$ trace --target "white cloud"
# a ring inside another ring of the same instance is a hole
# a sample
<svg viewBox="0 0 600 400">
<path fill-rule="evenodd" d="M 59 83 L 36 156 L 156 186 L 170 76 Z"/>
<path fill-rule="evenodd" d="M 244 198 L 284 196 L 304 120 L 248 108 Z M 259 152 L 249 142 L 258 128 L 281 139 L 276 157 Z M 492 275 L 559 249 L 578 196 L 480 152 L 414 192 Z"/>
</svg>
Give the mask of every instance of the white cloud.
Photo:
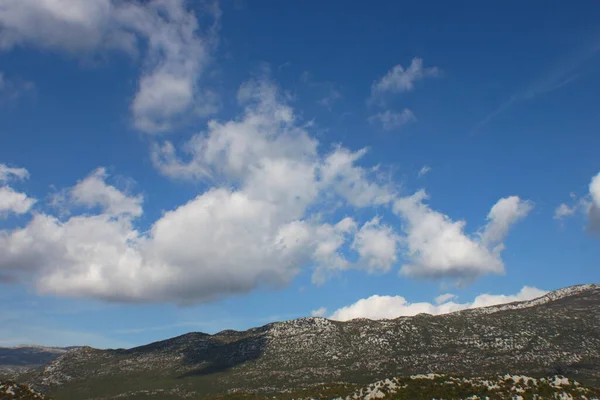
<svg viewBox="0 0 600 400">
<path fill-rule="evenodd" d="M 484 294 L 477 296 L 468 308 L 472 308 L 485 307 L 519 301 L 524 301 L 529 300 L 543 296 L 549 292 L 534 287 L 524 286 L 517 294 L 511 295 L 502 295 Z"/>
<path fill-rule="evenodd" d="M 577 207 L 575 206 L 567 206 L 569 205 L 563 203 L 558 207 L 557 208 L 554 213 L 554 219 L 556 219 L 560 220 L 566 217 L 571 216 L 577 211 Z"/>
<path fill-rule="evenodd" d="M 314 310 L 311 312 L 311 316 L 314 317 L 324 317 L 327 312 L 327 310 L 325 307 L 321 307 L 321 308 Z"/>
<path fill-rule="evenodd" d="M 302 268 L 313 268 L 312 282 L 319 284 L 332 275 L 350 269 L 362 269 L 371 272 L 387 272 L 397 263 L 400 250 L 409 262 L 401 268 L 406 275 L 471 279 L 483 274 L 503 272 L 500 242 L 510 225 L 527 213 L 525 203 L 514 197 L 500 200 L 490 213 L 488 225 L 478 237 L 470 237 L 463 233 L 464 222 L 456 222 L 423 204 L 425 192 L 399 199 L 396 186 L 378 175 L 377 169 L 359 165 L 368 150 L 353 151 L 339 145 L 319 153 L 319 143 L 309 132 L 310 126 L 301 123 L 276 86 L 267 79 L 256 79 L 241 85 L 237 98 L 243 110 L 239 116 L 227 121 L 209 120 L 205 130 L 195 135 L 179 149 L 168 140 L 155 147 L 152 154 L 153 163 L 163 174 L 175 178 L 202 180 L 209 187 L 184 204 L 167 211 L 142 231 L 138 228 L 143 211 L 141 195 L 128 193 L 111 184 L 105 169 L 99 168 L 71 187 L 58 193 L 68 211 L 60 218 L 42 212 L 36 213 L 25 226 L 0 231 L 0 280 L 28 282 L 44 293 L 75 297 L 91 297 L 105 300 L 190 303 L 207 301 L 248 292 L 261 287 L 280 287 L 288 284 Z M 373 218 L 374 208 L 391 206 L 403 220 L 406 237 L 401 237 L 379 218 Z M 0 179 L 27 178 L 27 170 L 1 166 Z M 341 207 L 348 211 L 366 209 L 360 215 L 369 222 L 338 216 Z"/>
<path fill-rule="evenodd" d="M 198 80 L 208 62 L 211 47 L 215 41 L 216 25 L 209 29 L 205 38 L 201 37 L 197 19 L 192 11 L 187 10 L 183 0 L 154 0 L 146 2 L 124 2 L 116 0 L 90 0 L 82 1 L 60 0 L 1 0 L 0 5 L 0 49 L 8 50 L 16 46 L 31 46 L 78 55 L 88 55 L 107 50 L 115 50 L 127 53 L 135 57 L 140 53 L 140 48 L 145 44 L 143 72 L 139 80 L 138 90 L 131 106 L 135 127 L 147 132 L 162 132 L 171 129 L 174 118 L 180 118 L 193 110 L 196 105 L 208 110 Z M 218 22 L 219 9 L 213 8 L 211 12 Z"/>
<path fill-rule="evenodd" d="M 223 123 L 211 120 L 208 125 L 208 131 L 194 136 L 184 148 L 184 152 L 192 158 L 188 161 L 182 161 L 173 145 L 169 141 L 154 150 L 152 156 L 155 166 L 165 175 L 176 178 L 224 180 L 244 185 L 249 191 L 272 195 L 271 199 L 283 195 L 301 208 L 313 201 L 320 194 L 326 195 L 332 191 L 356 208 L 389 203 L 395 195 L 393 188 L 379 182 L 369 175 L 369 171 L 355 164 L 366 154 L 366 148 L 353 152 L 338 145 L 331 152 L 321 157 L 317 151 L 318 141 L 310 136 L 303 126 L 298 126 L 291 108 L 280 99 L 277 88 L 270 82 L 262 80 L 245 83 L 240 89 L 238 96 L 240 103 L 246 107 L 243 118 Z"/>
<path fill-rule="evenodd" d="M 600 234 L 600 173 L 592 177 L 588 187 L 589 192 L 583 197 L 578 200 L 571 206 L 563 203 L 558 206 L 554 213 L 554 218 L 561 220 L 567 217 L 574 215 L 577 210 L 580 210 L 584 212 L 587 218 L 587 231 L 592 234 Z M 576 198 L 572 193 L 571 197 Z"/>
<path fill-rule="evenodd" d="M 140 216 L 142 213 L 142 203 L 143 199 L 141 195 L 129 197 L 114 187 L 106 184 L 105 181 L 108 176 L 104 168 L 98 168 L 87 177 L 79 182 L 71 189 L 69 194 L 72 202 L 76 204 L 92 207 L 100 206 L 106 214 L 115 216 L 125 214 L 129 214 L 133 216 Z"/>
<path fill-rule="evenodd" d="M 396 112 L 389 110 L 372 115 L 369 119 L 370 122 L 373 123 L 377 122 L 381 124 L 384 130 L 393 130 L 398 129 L 404 125 L 412 121 L 416 121 L 416 117 L 412 111 L 406 108 L 401 112 Z"/>
<path fill-rule="evenodd" d="M 143 233 L 136 229 L 137 218 L 142 214 L 142 196 L 125 193 L 106 182 L 108 177 L 104 169 L 98 169 L 64 193 L 66 206 L 73 208 L 70 218 L 61 220 L 51 215 L 39 213 L 23 228 L 0 231 L 0 274 L 11 279 L 32 282 L 40 292 L 73 297 L 91 297 L 116 301 L 202 302 L 242 293 L 264 286 L 280 287 L 289 283 L 302 267 L 314 266 L 313 281 L 318 283 L 333 273 L 351 268 L 388 269 L 395 258 L 393 247 L 386 240 L 393 235 L 391 229 L 374 222 L 363 225 L 356 240 L 358 259 L 356 263 L 349 262 L 341 250 L 344 245 L 350 246 L 358 225 L 350 216 L 335 222 L 325 222 L 320 207 L 325 201 L 335 205 L 340 202 L 357 207 L 369 207 L 391 201 L 392 195 L 363 169 L 355 164 L 361 154 L 338 147 L 323 157 L 317 153 L 317 143 L 297 121 L 291 108 L 282 102 L 275 86 L 265 81 L 244 84 L 238 96 L 245 110 L 241 118 L 226 122 L 211 121 L 206 132 L 193 136 L 186 148 L 191 159 L 185 162 L 179 158 L 174 146 L 168 143 L 160 148 L 154 159 L 161 171 L 171 176 L 209 179 L 213 187 L 173 210 L 166 212 Z M 78 215 L 76 206 L 98 208 Z"/>
<path fill-rule="evenodd" d="M 29 179 L 29 172 L 24 168 L 12 168 L 7 166 L 3 164 L 0 164 L 0 182 L 5 182 L 12 178 L 20 180 Z"/>
<path fill-rule="evenodd" d="M 427 194 L 422 190 L 413 195 L 395 200 L 393 208 L 395 213 L 403 219 L 403 229 L 406 235 L 404 239 L 406 249 L 405 257 L 409 261 L 401 267 L 401 272 L 406 275 L 429 278 L 451 277 L 468 281 L 485 274 L 503 274 L 504 266 L 500 256 L 503 246 L 499 241 L 503 239 L 510 225 L 527 214 L 531 207 L 529 203 L 523 201 L 516 197 L 501 199 L 492 208 L 488 217 L 490 221 L 479 238 L 467 235 L 464 231 L 466 221 L 453 221 L 447 216 L 431 208 L 423 202 L 427 199 Z"/>
<path fill-rule="evenodd" d="M 10 213 L 20 214 L 24 214 L 28 212 L 37 201 L 24 193 L 18 192 L 9 186 L 3 183 L 13 179 L 24 180 L 29 178 L 29 172 L 23 168 L 13 168 L 9 167 L 4 164 L 0 164 L 0 217 L 5 216 Z"/>
<path fill-rule="evenodd" d="M 456 296 L 449 294 L 441 295 L 436 298 L 436 305 L 428 302 L 411 303 L 401 296 L 384 296 L 374 295 L 368 298 L 359 300 L 351 305 L 336 310 L 329 318 L 336 320 L 345 321 L 357 318 L 382 319 L 391 319 L 403 316 L 412 316 L 422 313 L 426 313 L 436 315 L 449 313 L 462 310 L 508 303 L 518 301 L 524 301 L 539 297 L 547 293 L 546 291 L 538 289 L 534 287 L 524 286 L 517 294 L 511 295 L 503 295 L 483 294 L 476 297 L 472 302 L 462 303 L 456 303 L 451 300 Z"/>
<path fill-rule="evenodd" d="M 332 186 L 333 191 L 344 199 L 351 205 L 355 207 L 363 207 L 377 205 L 385 205 L 390 203 L 396 195 L 396 189 L 391 185 L 378 182 L 372 178 L 366 169 L 355 164 L 366 154 L 367 149 L 363 149 L 353 152 L 338 145 L 331 153 L 328 153 L 320 163 L 319 172 L 323 186 Z"/>
<path fill-rule="evenodd" d="M 420 178 L 422 177 L 431 171 L 433 169 L 429 166 L 425 165 L 419 171 L 417 175 L 418 178 Z"/>
<path fill-rule="evenodd" d="M 600 234 L 600 173 L 593 177 L 589 185 L 589 190 L 591 201 L 587 206 L 588 226 L 588 230 L 593 233 L 597 233 Z"/>
<path fill-rule="evenodd" d="M 246 292 L 264 284 L 278 286 L 288 283 L 310 256 L 311 228 L 307 223 L 281 222 L 274 219 L 274 206 L 262 200 L 249 198 L 245 193 L 219 189 L 214 189 L 167 213 L 153 224 L 147 235 L 134 230 L 132 218 L 129 214 L 116 219 L 109 214 L 74 216 L 63 222 L 51 216 L 39 214 L 24 228 L 4 233 L 0 238 L 0 249 L 4 255 L 0 263 L 1 270 L 18 278 L 29 269 L 40 292 L 75 297 L 93 297 L 110 300 L 127 301 L 170 301 L 183 302 L 206 301 L 233 294 Z"/>
<path fill-rule="evenodd" d="M 388 93 L 399 93 L 409 91 L 413 89 L 416 82 L 427 77 L 438 77 L 441 71 L 436 67 L 423 68 L 423 60 L 420 58 L 413 58 L 410 66 L 406 69 L 399 64 L 395 66 L 383 76 L 380 80 L 376 81 L 372 84 L 371 91 L 372 98 Z"/>
<path fill-rule="evenodd" d="M 355 235 L 352 247 L 359 255 L 366 268 L 372 272 L 379 271 L 384 272 L 388 272 L 397 261 L 397 245 L 400 239 L 395 233 L 391 227 L 382 225 L 379 218 L 375 218 L 363 225 Z"/>
<path fill-rule="evenodd" d="M 504 240 L 511 226 L 528 215 L 533 208 L 533 203 L 529 201 L 524 201 L 516 196 L 511 196 L 499 200 L 492 208 L 487 216 L 488 222 L 481 235 L 481 242 L 487 247 L 496 246 Z"/>
<path fill-rule="evenodd" d="M 349 237 L 356 230 L 356 222 L 351 218 L 347 217 L 334 225 L 324 224 L 315 229 L 314 234 L 315 246 L 313 258 L 317 265 L 311 278 L 313 283 L 318 284 L 324 283 L 331 275 L 350 268 L 353 266 L 345 257 L 341 251 L 341 247 L 345 244 Z"/>
<path fill-rule="evenodd" d="M 0 217 L 8 213 L 23 214 L 27 213 L 35 203 L 35 199 L 29 197 L 24 193 L 17 192 L 8 186 L 0 186 Z"/>
<path fill-rule="evenodd" d="M 115 20 L 116 7 L 111 0 L 93 0 L 81 1 L 59 0 L 3 0 L 0 4 L 0 23 L 2 27 L 2 34 L 0 38 L 0 48 L 9 49 L 15 46 L 28 44 L 54 50 L 67 51 L 73 53 L 93 50 L 99 47 L 112 47 L 126 50 L 131 52 L 135 51 L 136 41 L 134 34 L 121 27 Z"/>
</svg>

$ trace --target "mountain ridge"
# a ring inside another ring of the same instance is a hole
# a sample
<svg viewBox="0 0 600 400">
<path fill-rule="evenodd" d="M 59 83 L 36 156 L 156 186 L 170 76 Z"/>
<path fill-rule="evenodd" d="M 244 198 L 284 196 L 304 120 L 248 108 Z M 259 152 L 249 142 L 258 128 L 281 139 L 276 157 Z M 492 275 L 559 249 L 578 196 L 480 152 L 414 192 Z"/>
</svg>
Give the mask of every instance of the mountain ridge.
<svg viewBox="0 0 600 400">
<path fill-rule="evenodd" d="M 226 330 L 212 335 L 198 332 L 193 332 L 129 349 L 102 350 L 85 347 L 67 352 L 44 367 L 21 375 L 24 382 L 49 393 L 59 400 L 67 393 L 77 393 L 79 398 L 116 398 L 126 393 L 167 390 L 173 398 L 212 396 L 225 393 L 250 392 L 267 388 L 272 391 L 307 388 L 329 382 L 349 382 L 353 384 L 364 384 L 388 377 L 432 373 L 461 376 L 519 374 L 537 377 L 560 374 L 587 384 L 600 385 L 600 291 L 600 285 L 593 284 L 564 288 L 533 300 L 439 315 L 422 314 L 388 320 L 357 319 L 343 322 L 319 317 L 308 317 L 272 323 L 242 331 Z"/>
</svg>

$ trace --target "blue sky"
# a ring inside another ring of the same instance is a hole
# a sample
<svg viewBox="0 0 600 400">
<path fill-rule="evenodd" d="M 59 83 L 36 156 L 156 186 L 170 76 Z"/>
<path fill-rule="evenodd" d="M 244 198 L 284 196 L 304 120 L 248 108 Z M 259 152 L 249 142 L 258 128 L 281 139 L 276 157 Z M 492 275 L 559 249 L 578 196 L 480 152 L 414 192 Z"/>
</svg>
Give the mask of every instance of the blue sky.
<svg viewBox="0 0 600 400">
<path fill-rule="evenodd" d="M 112 0 L 0 0 L 0 304 L 0 347 L 26 343 L 126 348 L 192 331 L 216 332 L 226 328 L 243 329 L 277 320 L 316 315 L 343 320 L 356 317 L 387 318 L 424 312 L 437 313 L 531 298 L 562 286 L 600 282 L 600 135 L 600 75 L 600 6 L 592 2 L 463 3 L 331 2 L 224 1 L 220 3 L 173 1 L 127 2 Z"/>
</svg>

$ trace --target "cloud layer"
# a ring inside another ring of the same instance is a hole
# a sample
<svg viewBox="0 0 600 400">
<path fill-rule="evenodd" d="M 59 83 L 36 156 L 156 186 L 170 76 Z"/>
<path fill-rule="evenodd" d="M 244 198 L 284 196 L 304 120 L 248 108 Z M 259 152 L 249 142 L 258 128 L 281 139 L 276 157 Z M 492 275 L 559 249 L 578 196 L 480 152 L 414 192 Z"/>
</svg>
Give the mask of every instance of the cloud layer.
<svg viewBox="0 0 600 400">
<path fill-rule="evenodd" d="M 187 147 L 194 156 L 187 163 L 178 158 L 173 145 L 167 142 L 155 153 L 155 163 L 165 174 L 176 177 L 210 179 L 214 186 L 185 204 L 167 212 L 144 233 L 135 228 L 137 218 L 142 214 L 142 196 L 127 193 L 107 183 L 108 175 L 101 167 L 72 187 L 61 193 L 63 207 L 71 208 L 71 216 L 63 220 L 48 214 L 37 213 L 25 227 L 0 234 L 0 250 L 5 256 L 0 262 L 0 271 L 12 279 L 32 280 L 40 292 L 75 297 L 93 297 L 117 301 L 155 301 L 198 302 L 246 292 L 264 285 L 278 287 L 288 284 L 301 268 L 312 265 L 315 269 L 315 281 L 324 280 L 333 272 L 357 267 L 372 270 L 389 269 L 395 258 L 395 239 L 379 243 L 391 235 L 391 229 L 374 220 L 361 225 L 349 217 L 326 223 L 309 209 L 316 204 L 343 201 L 358 208 L 388 203 L 394 194 L 356 163 L 365 151 L 357 153 L 338 147 L 322 156 L 317 153 L 317 142 L 296 122 L 292 109 L 280 101 L 277 88 L 269 82 L 255 81 L 241 86 L 239 97 L 245 111 L 239 119 L 222 123 L 214 121 L 208 124 L 208 131 L 192 138 Z M 360 261 L 351 264 L 340 251 L 355 234 L 354 243 Z M 88 211 L 76 214 L 81 206 Z M 228 182 L 220 186 L 216 181 Z"/>
<path fill-rule="evenodd" d="M 362 299 L 348 306 L 339 309 L 332 313 L 329 318 L 336 320 L 345 321 L 357 318 L 366 318 L 375 320 L 380 319 L 393 319 L 402 316 L 412 316 L 422 313 L 437 315 L 449 313 L 462 310 L 496 305 L 519 301 L 529 300 L 546 294 L 547 292 L 534 287 L 524 286 L 519 292 L 513 295 L 504 295 L 482 294 L 476 297 L 472 302 L 458 303 L 451 301 L 457 297 L 451 294 L 444 294 L 436 298 L 436 304 L 427 302 L 411 303 L 401 296 L 383 296 L 375 295 L 368 298 Z"/>
<path fill-rule="evenodd" d="M 214 108 L 210 103 L 213 95 L 200 89 L 199 80 L 210 58 L 210 52 L 216 41 L 215 32 L 219 17 L 219 10 L 215 7 L 208 10 L 217 22 L 201 31 L 196 17 L 183 0 L 159 0 L 126 2 L 115 0 L 91 0 L 81 1 L 53 0 L 1 0 L 0 5 L 0 50 L 6 51 L 18 46 L 29 46 L 76 55 L 91 55 L 108 51 L 119 51 L 134 57 L 143 56 L 143 67 L 131 108 L 134 124 L 140 130 L 151 133 L 163 132 L 172 129 L 174 119 L 199 111 L 206 112 Z"/>
</svg>

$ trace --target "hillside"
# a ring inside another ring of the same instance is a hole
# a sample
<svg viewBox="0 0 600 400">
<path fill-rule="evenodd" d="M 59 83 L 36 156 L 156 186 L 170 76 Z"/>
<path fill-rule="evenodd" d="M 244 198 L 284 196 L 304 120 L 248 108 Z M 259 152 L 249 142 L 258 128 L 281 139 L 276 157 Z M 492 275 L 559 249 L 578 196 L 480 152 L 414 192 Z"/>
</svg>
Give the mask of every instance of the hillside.
<svg viewBox="0 0 600 400">
<path fill-rule="evenodd" d="M 44 400 L 44 396 L 27 386 L 16 383 L 17 382 L 0 380 L 0 400 Z"/>
<path fill-rule="evenodd" d="M 322 318 L 307 318 L 275 323 L 241 332 L 228 330 L 214 335 L 191 333 L 163 341 L 125 350 L 99 350 L 87 347 L 69 351 L 45 367 L 21 376 L 22 380 L 48 392 L 58 400 L 70 398 L 108 398 L 135 393 L 140 398 L 155 393 L 156 398 L 186 398 L 240 392 L 280 393 L 284 390 L 295 392 L 315 387 L 321 383 L 349 385 L 347 390 L 381 379 L 431 373 L 470 377 L 516 375 L 539 377 L 560 374 L 588 385 L 599 385 L 600 379 L 600 285 L 583 285 L 560 290 L 531 301 L 435 316 L 422 314 L 417 316 L 378 321 L 359 319 L 347 322 L 332 321 Z"/>
<path fill-rule="evenodd" d="M 19 373 L 45 365 L 58 357 L 64 354 L 69 350 L 75 349 L 77 347 L 66 348 L 48 347 L 24 345 L 22 346 L 12 347 L 8 348 L 4 347 L 0 347 L 0 377 L 14 376 Z"/>
</svg>

